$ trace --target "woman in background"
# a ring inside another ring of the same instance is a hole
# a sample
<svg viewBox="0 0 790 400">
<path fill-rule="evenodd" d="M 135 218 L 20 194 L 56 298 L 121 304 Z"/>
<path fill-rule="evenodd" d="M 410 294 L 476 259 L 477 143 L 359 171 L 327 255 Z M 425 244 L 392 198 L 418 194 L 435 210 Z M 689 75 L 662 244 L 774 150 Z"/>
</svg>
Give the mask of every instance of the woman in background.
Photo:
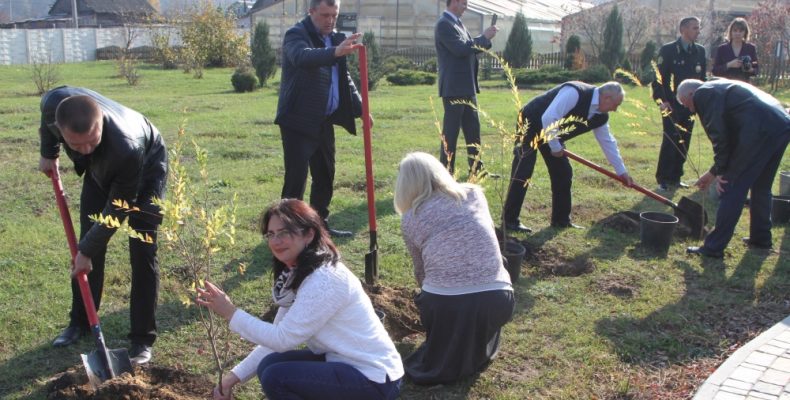
<svg viewBox="0 0 790 400">
<path fill-rule="evenodd" d="M 514 309 L 514 298 L 510 278 L 505 268 L 486 199 L 480 187 L 474 185 L 457 183 L 437 159 L 427 153 L 409 153 L 400 163 L 394 198 L 395 209 L 402 217 L 401 227 L 404 241 L 412 257 L 415 277 L 422 290 L 415 299 L 426 334 L 426 339 L 415 352 L 406 358 L 404 364 L 407 376 L 417 384 L 434 384 L 452 382 L 483 370 L 498 351 L 502 326 L 511 319 Z"/>
<path fill-rule="evenodd" d="M 738 17 L 733 20 L 729 26 L 728 31 L 728 41 L 718 47 L 716 51 L 712 74 L 718 76 L 742 81 L 749 82 L 751 76 L 757 75 L 758 71 L 756 48 L 753 44 L 748 42 L 749 34 L 749 26 L 745 19 Z"/>
<path fill-rule="evenodd" d="M 363 290 L 359 279 L 339 260 L 340 256 L 317 212 L 300 200 L 282 199 L 266 210 L 261 220 L 261 230 L 273 255 L 273 269 L 275 280 L 272 295 L 279 308 L 273 323 L 265 322 L 235 307 L 227 295 L 209 281 L 204 289 L 198 288 L 197 303 L 208 308 L 229 321 L 230 329 L 258 346 L 222 380 L 221 385 L 214 390 L 214 399 L 231 399 L 234 386 L 257 375 L 267 399 L 365 400 L 380 399 L 392 400 L 398 397 L 403 370 L 401 358 L 373 308 L 370 300 Z M 294 350 L 305 342 L 307 349 Z"/>
</svg>

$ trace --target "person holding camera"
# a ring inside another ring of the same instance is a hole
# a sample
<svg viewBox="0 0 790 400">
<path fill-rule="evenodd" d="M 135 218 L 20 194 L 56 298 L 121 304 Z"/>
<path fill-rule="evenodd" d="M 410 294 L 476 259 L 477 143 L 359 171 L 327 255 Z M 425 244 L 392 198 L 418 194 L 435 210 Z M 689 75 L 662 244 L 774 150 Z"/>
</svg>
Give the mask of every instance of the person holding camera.
<svg viewBox="0 0 790 400">
<path fill-rule="evenodd" d="M 745 19 L 738 17 L 733 20 L 729 26 L 727 35 L 728 41 L 718 47 L 715 54 L 714 66 L 712 71 L 713 75 L 746 82 L 749 82 L 751 76 L 755 76 L 758 72 L 756 48 L 754 44 L 748 43 L 749 31 L 749 26 Z"/>
</svg>

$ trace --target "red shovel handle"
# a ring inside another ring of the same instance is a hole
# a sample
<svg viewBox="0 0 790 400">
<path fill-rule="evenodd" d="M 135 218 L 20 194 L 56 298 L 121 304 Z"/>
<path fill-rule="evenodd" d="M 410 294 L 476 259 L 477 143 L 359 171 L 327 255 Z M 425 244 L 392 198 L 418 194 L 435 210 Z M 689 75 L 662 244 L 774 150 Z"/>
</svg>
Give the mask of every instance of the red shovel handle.
<svg viewBox="0 0 790 400">
<path fill-rule="evenodd" d="M 77 242 L 74 228 L 64 193 L 63 187 L 58 170 L 54 169 L 50 174 L 50 176 L 55 194 L 57 204 L 63 224 L 72 257 L 72 264 L 78 252 Z M 83 271 L 74 278 L 77 280 L 85 308 L 89 323 L 92 327 L 98 325 L 99 322 L 94 301 L 91 293 L 86 274 Z"/>
<path fill-rule="evenodd" d="M 567 150 L 564 150 L 564 154 L 569 158 L 593 169 L 619 182 L 623 183 L 622 178 L 614 173 L 598 165 L 575 154 Z M 632 183 L 630 187 L 662 203 L 670 206 L 677 209 L 677 204 L 666 198 L 654 192 L 635 183 Z"/>
<path fill-rule="evenodd" d="M 370 232 L 376 232 L 376 214 L 374 192 L 375 189 L 373 176 L 371 126 L 368 87 L 368 66 L 366 48 L 363 44 L 359 49 L 360 86 L 362 102 L 362 116 L 363 132 L 364 148 L 366 172 L 366 180 L 369 222 Z"/>
</svg>

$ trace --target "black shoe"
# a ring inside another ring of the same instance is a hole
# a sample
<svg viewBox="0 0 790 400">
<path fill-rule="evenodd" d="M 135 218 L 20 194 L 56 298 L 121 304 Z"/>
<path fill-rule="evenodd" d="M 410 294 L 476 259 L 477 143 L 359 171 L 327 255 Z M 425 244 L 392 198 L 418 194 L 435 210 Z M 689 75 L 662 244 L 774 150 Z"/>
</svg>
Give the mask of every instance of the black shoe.
<svg viewBox="0 0 790 400">
<path fill-rule="evenodd" d="M 132 343 L 129 353 L 130 360 L 133 365 L 141 365 L 147 363 L 151 360 L 152 354 L 152 347 L 147 345 L 142 344 Z"/>
<path fill-rule="evenodd" d="M 515 223 L 507 223 L 506 222 L 505 227 L 507 231 L 523 233 L 532 233 L 533 231 L 532 229 L 524 225 L 519 221 Z"/>
<path fill-rule="evenodd" d="M 670 185 L 664 183 L 660 183 L 655 190 L 657 192 L 667 192 L 671 191 L 671 189 Z"/>
<path fill-rule="evenodd" d="M 692 246 L 691 247 L 687 247 L 686 252 L 688 254 L 694 254 L 717 259 L 722 259 L 724 256 L 723 252 L 713 252 L 708 250 L 701 246 L 700 247 Z"/>
<path fill-rule="evenodd" d="M 327 228 L 328 234 L 332 237 L 338 238 L 342 238 L 353 237 L 353 233 L 350 231 L 339 230 L 330 228 Z"/>
<path fill-rule="evenodd" d="M 585 229 L 585 227 L 569 222 L 565 223 L 552 223 L 551 225 L 552 227 L 565 229 L 566 228 L 581 229 Z"/>
<path fill-rule="evenodd" d="M 83 336 L 87 334 L 87 330 L 77 326 L 69 326 L 60 333 L 54 340 L 52 344 L 55 347 L 66 347 L 71 345 L 75 343 Z"/>
<path fill-rule="evenodd" d="M 772 247 L 771 243 L 764 243 L 752 242 L 749 237 L 743 237 L 741 241 L 749 247 L 755 249 L 770 250 L 773 248 Z"/>
</svg>

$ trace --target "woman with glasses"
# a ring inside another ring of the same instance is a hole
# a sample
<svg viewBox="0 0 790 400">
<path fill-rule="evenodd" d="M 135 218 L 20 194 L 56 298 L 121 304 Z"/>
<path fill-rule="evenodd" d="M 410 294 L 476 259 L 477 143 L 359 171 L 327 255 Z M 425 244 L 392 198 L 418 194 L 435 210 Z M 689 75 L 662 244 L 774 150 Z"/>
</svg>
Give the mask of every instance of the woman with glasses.
<svg viewBox="0 0 790 400">
<path fill-rule="evenodd" d="M 407 376 L 417 384 L 433 384 L 453 382 L 481 371 L 496 354 L 499 347 L 501 328 L 512 316 L 514 309 L 514 298 L 510 278 L 504 266 L 486 199 L 480 187 L 474 185 L 457 183 L 437 159 L 427 153 L 409 153 L 400 163 L 394 198 L 395 209 L 402 216 L 401 227 L 404 241 L 412 257 L 415 278 L 422 291 L 415 298 L 423 326 L 426 330 L 426 340 L 404 362 Z"/>
<path fill-rule="evenodd" d="M 340 260 L 340 254 L 330 238 L 319 215 L 303 201 L 284 198 L 271 206 L 262 215 L 261 230 L 273 255 L 273 269 L 275 281 L 271 294 L 279 308 L 273 323 L 265 322 L 235 307 L 227 295 L 209 281 L 198 292 L 197 303 L 208 308 L 229 321 L 230 329 L 258 346 L 222 379 L 221 386 L 214 389 L 214 399 L 231 399 L 234 385 L 257 376 L 268 399 L 393 399 L 398 396 L 403 370 L 401 358 L 375 312 L 357 277 Z M 302 344 L 308 345 L 304 350 L 294 350 Z"/>
</svg>

